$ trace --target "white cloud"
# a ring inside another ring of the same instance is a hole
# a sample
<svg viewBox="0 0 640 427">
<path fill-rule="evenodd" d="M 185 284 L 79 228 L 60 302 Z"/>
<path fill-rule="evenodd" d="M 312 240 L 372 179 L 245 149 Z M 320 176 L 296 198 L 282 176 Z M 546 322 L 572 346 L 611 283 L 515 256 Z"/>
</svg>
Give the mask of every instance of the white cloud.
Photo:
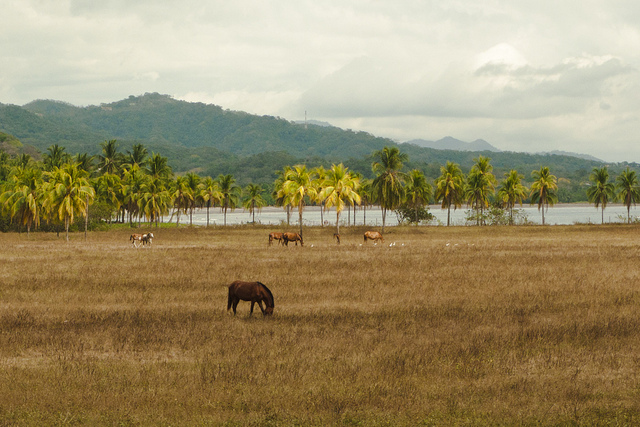
<svg viewBox="0 0 640 427">
<path fill-rule="evenodd" d="M 370 0 L 313 2 L 309 0 L 251 1 L 185 0 L 178 3 L 166 1 L 88 0 L 3 0 L 4 21 L 0 31 L 0 61 L 5 64 L 0 81 L 0 102 L 22 104 L 37 98 L 54 98 L 80 105 L 108 102 L 147 92 L 167 93 L 181 99 L 217 103 L 226 108 L 297 119 L 306 111 L 316 119 L 399 139 L 455 137 L 471 139 L 484 138 L 503 149 L 528 149 L 532 146 L 603 153 L 607 159 L 640 161 L 640 150 L 632 141 L 640 112 L 636 97 L 640 64 L 640 4 L 631 0 L 568 2 L 545 0 L 534 2 L 494 0 L 437 2 L 416 0 L 380 1 Z"/>
</svg>

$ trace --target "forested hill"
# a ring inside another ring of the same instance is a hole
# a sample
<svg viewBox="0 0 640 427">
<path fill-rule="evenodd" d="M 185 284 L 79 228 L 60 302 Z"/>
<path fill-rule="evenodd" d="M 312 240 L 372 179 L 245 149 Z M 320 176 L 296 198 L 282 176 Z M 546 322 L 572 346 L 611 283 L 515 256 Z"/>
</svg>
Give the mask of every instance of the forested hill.
<svg viewBox="0 0 640 427">
<path fill-rule="evenodd" d="M 303 162 L 314 166 L 342 162 L 367 177 L 371 177 L 371 153 L 395 142 L 363 132 L 351 131 L 329 126 L 305 125 L 270 116 L 258 116 L 242 112 L 225 110 L 219 106 L 175 100 L 169 96 L 157 94 L 147 94 L 99 106 L 77 107 L 60 101 L 40 100 L 21 106 L 0 104 L 0 132 L 17 137 L 26 152 L 34 147 L 42 152 L 55 143 L 66 148 L 67 153 L 99 154 L 101 141 L 117 139 L 123 152 L 136 143 L 144 144 L 150 152 L 156 152 L 168 157 L 169 163 L 176 172 L 195 171 L 202 175 L 216 176 L 220 173 L 233 173 L 240 183 L 273 181 L 275 171 L 285 166 Z M 510 169 L 516 169 L 529 179 L 531 171 L 547 165 L 559 178 L 566 178 L 576 185 L 586 182 L 593 167 L 602 166 L 601 162 L 560 155 L 540 155 L 506 152 L 467 152 L 426 148 L 408 144 L 399 144 L 400 150 L 409 154 L 408 168 L 421 168 L 431 180 L 439 175 L 439 168 L 448 161 L 458 163 L 466 173 L 480 153 L 490 157 L 495 175 L 499 178 Z M 627 164 L 609 165 L 613 176 Z"/>
</svg>

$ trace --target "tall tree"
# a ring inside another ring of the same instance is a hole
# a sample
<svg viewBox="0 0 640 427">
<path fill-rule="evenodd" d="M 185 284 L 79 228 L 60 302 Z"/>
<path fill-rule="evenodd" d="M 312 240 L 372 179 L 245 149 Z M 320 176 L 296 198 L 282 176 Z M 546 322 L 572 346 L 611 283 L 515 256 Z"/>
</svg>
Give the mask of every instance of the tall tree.
<svg viewBox="0 0 640 427">
<path fill-rule="evenodd" d="M 373 187 L 376 194 L 376 198 L 382 209 L 382 233 L 384 234 L 387 210 L 392 210 L 398 207 L 402 203 L 404 196 L 403 182 L 405 178 L 405 174 L 401 172 L 404 162 L 408 161 L 408 155 L 405 153 L 401 153 L 397 147 L 384 147 L 383 149 L 373 153 L 373 157 L 377 160 L 372 163 L 372 171 L 377 175 L 373 182 Z"/>
<path fill-rule="evenodd" d="M 95 192 L 93 187 L 89 184 L 87 171 L 79 169 L 78 165 L 74 163 L 68 163 L 59 168 L 56 167 L 48 173 L 49 179 L 45 193 L 45 201 L 43 205 L 46 211 L 55 218 L 64 221 L 66 236 L 66 240 L 69 241 L 69 227 L 76 215 L 88 215 L 88 204 L 95 198 Z"/>
<path fill-rule="evenodd" d="M 286 180 L 286 175 L 291 171 L 291 167 L 287 166 L 280 171 L 276 171 L 277 178 L 274 182 L 274 189 L 272 193 L 272 197 L 274 198 L 276 206 L 280 206 L 284 208 L 286 212 L 287 221 L 287 225 L 290 226 L 290 206 L 291 208 L 290 197 L 291 195 L 287 193 L 287 189 L 285 188 L 284 184 Z"/>
<path fill-rule="evenodd" d="M 516 170 L 512 170 L 504 174 L 505 178 L 498 189 L 498 197 L 502 205 L 509 210 L 509 223 L 513 225 L 513 209 L 516 203 L 518 203 L 522 206 L 523 201 L 526 197 L 528 190 L 522 183 L 523 176 L 519 174 Z"/>
<path fill-rule="evenodd" d="M 190 217 L 190 225 L 192 225 L 193 212 L 196 206 L 197 198 L 199 190 L 200 178 L 198 175 L 192 172 L 190 172 L 185 175 L 189 192 L 191 195 L 188 208 Z"/>
<path fill-rule="evenodd" d="M 313 171 L 315 175 L 314 185 L 316 186 L 316 190 L 317 196 L 316 202 L 320 204 L 321 227 L 324 227 L 324 199 L 321 197 L 324 184 L 327 174 L 327 170 L 323 166 L 319 166 L 315 168 L 314 167 Z"/>
<path fill-rule="evenodd" d="M 117 175 L 107 173 L 97 178 L 94 186 L 98 200 L 106 204 L 110 208 L 111 216 L 108 221 L 110 222 L 113 214 L 119 215 L 122 205 L 123 198 L 122 195 L 123 191 L 121 178 Z"/>
<path fill-rule="evenodd" d="M 304 165 L 297 165 L 286 173 L 283 188 L 285 189 L 285 193 L 289 195 L 290 205 L 298 207 L 300 236 L 302 236 L 303 212 L 305 205 L 305 197 L 307 197 L 311 200 L 315 200 L 317 193 L 317 189 L 313 184 L 315 174 Z"/>
<path fill-rule="evenodd" d="M 9 181 L 6 186 L 6 190 L 0 196 L 0 203 L 2 203 L 5 211 L 9 214 L 11 219 L 17 217 L 21 225 L 25 225 L 29 235 L 32 225 L 36 227 L 40 224 L 41 210 L 41 206 L 43 199 L 43 184 L 42 171 L 37 168 L 25 168 L 21 166 L 16 166 L 11 172 Z"/>
<path fill-rule="evenodd" d="M 144 168 L 147 163 L 148 151 L 146 147 L 142 144 L 134 144 L 131 151 L 127 151 L 127 158 L 126 160 L 127 164 L 132 165 L 136 164 L 140 166 L 140 168 Z"/>
<path fill-rule="evenodd" d="M 220 192 L 222 196 L 222 201 L 221 203 L 223 212 L 224 224 L 226 226 L 227 211 L 230 209 L 234 209 L 238 206 L 241 193 L 241 188 L 235 184 L 235 178 L 230 174 L 224 175 L 220 174 L 217 180 Z"/>
<path fill-rule="evenodd" d="M 246 196 L 243 205 L 244 208 L 247 209 L 252 217 L 252 223 L 256 224 L 255 223 L 255 211 L 258 210 L 258 211 L 267 204 L 266 200 L 262 197 L 263 189 L 260 185 L 249 183 L 245 189 L 245 194 Z"/>
<path fill-rule="evenodd" d="M 361 198 L 361 205 L 363 208 L 363 225 L 366 225 L 366 211 L 367 207 L 372 205 L 375 200 L 375 196 L 373 190 L 372 180 L 368 179 L 361 179 L 361 184 L 358 193 Z"/>
<path fill-rule="evenodd" d="M 163 215 L 168 214 L 171 203 L 171 195 L 167 188 L 164 180 L 160 178 L 148 176 L 144 181 L 141 187 L 141 201 L 140 199 L 141 210 L 151 222 L 155 222 L 156 228 L 158 227 L 159 218 Z"/>
<path fill-rule="evenodd" d="M 418 224 L 418 210 L 428 204 L 433 194 L 433 187 L 428 183 L 427 179 L 422 171 L 415 169 L 408 173 L 405 187 L 406 203 L 408 207 L 413 208 L 415 212 L 416 224 Z"/>
<path fill-rule="evenodd" d="M 537 204 L 539 209 L 542 213 L 542 224 L 545 225 L 545 207 L 547 210 L 549 206 L 553 206 L 557 201 L 557 178 L 550 173 L 549 167 L 541 167 L 540 171 L 533 171 L 532 176 L 534 180 L 531 187 L 531 204 Z"/>
<path fill-rule="evenodd" d="M 442 209 L 447 209 L 447 226 L 450 226 L 450 218 L 451 206 L 453 206 L 454 210 L 462 206 L 462 200 L 464 193 L 464 175 L 458 164 L 447 161 L 446 166 L 441 167 L 441 175 L 436 181 L 436 190 L 435 197 L 436 201 L 442 201 L 441 205 Z"/>
<path fill-rule="evenodd" d="M 50 171 L 56 167 L 60 167 L 71 159 L 69 153 L 65 153 L 65 147 L 59 146 L 57 143 L 48 147 L 47 152 L 43 156 L 43 161 L 45 168 L 45 170 Z"/>
<path fill-rule="evenodd" d="M 627 208 L 628 216 L 628 223 L 630 223 L 630 207 L 640 201 L 640 186 L 636 172 L 631 170 L 627 167 L 616 179 L 616 187 L 618 191 L 617 195 Z"/>
<path fill-rule="evenodd" d="M 466 182 L 464 196 L 468 203 L 476 212 L 476 216 L 477 226 L 483 222 L 484 210 L 489 205 L 489 196 L 494 193 L 496 180 L 492 172 L 493 168 L 490 164 L 490 158 L 482 156 L 474 159 L 474 164 L 471 169 Z"/>
<path fill-rule="evenodd" d="M 201 183 L 197 198 L 202 204 L 206 205 L 207 211 L 207 217 L 206 226 L 209 227 L 210 217 L 210 207 L 215 205 L 217 203 L 221 203 L 223 196 L 220 191 L 218 183 L 210 177 L 206 177 Z"/>
<path fill-rule="evenodd" d="M 171 168 L 168 164 L 168 158 L 164 157 L 157 153 L 153 153 L 150 159 L 147 161 L 145 169 L 147 173 L 153 177 L 157 178 L 168 179 L 172 176 L 172 172 Z"/>
<path fill-rule="evenodd" d="M 338 165 L 332 165 L 331 169 L 327 171 L 320 198 L 325 201 L 324 208 L 329 209 L 335 205 L 336 211 L 336 233 L 340 234 L 339 223 L 340 214 L 346 204 L 360 204 L 361 198 L 357 191 L 360 186 L 360 181 L 358 177 L 350 173 L 347 168 L 342 163 Z"/>
<path fill-rule="evenodd" d="M 179 227 L 180 217 L 181 212 L 187 213 L 193 199 L 194 195 L 191 193 L 187 177 L 183 176 L 178 176 L 172 184 L 171 196 L 177 216 L 176 222 L 176 226 Z"/>
<path fill-rule="evenodd" d="M 120 169 L 124 161 L 124 155 L 118 151 L 119 144 L 118 144 L 117 140 L 108 140 L 101 143 L 102 153 L 98 157 L 99 159 L 98 168 L 101 174 L 110 173 L 120 175 Z"/>
<path fill-rule="evenodd" d="M 601 224 L 604 224 L 604 210 L 609 201 L 615 200 L 615 185 L 611 182 L 609 182 L 609 173 L 606 166 L 601 168 L 593 168 L 589 178 L 593 185 L 587 189 L 587 196 L 590 203 L 594 203 L 596 208 L 600 205 L 602 211 L 601 220 Z"/>
</svg>

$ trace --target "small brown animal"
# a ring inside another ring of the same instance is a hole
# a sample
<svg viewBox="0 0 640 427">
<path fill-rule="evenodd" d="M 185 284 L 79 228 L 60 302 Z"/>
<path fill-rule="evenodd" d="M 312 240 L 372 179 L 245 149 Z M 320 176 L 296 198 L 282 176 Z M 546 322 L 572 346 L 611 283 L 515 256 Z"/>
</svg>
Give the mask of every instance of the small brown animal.
<svg viewBox="0 0 640 427">
<path fill-rule="evenodd" d="M 375 241 L 376 243 L 379 239 L 381 242 L 385 242 L 381 233 L 376 231 L 366 231 L 364 234 L 364 243 L 367 243 L 367 239 Z"/>
<path fill-rule="evenodd" d="M 250 316 L 252 315 L 255 303 L 257 303 L 264 316 L 273 314 L 274 304 L 274 300 L 273 295 L 269 289 L 261 282 L 251 282 L 235 281 L 229 285 L 228 301 L 227 312 L 232 309 L 235 316 L 237 306 L 240 300 L 251 301 Z M 266 304 L 264 309 L 262 305 L 263 301 Z"/>
<path fill-rule="evenodd" d="M 338 233 L 334 233 L 333 236 L 334 238 L 337 242 L 337 244 L 340 244 L 340 235 Z"/>
<path fill-rule="evenodd" d="M 269 238 L 268 245 L 271 246 L 273 241 L 274 240 L 278 240 L 280 244 L 284 244 L 283 239 L 283 233 L 279 232 L 272 232 L 269 234 Z"/>
<path fill-rule="evenodd" d="M 291 241 L 295 242 L 295 243 L 297 247 L 297 242 L 300 241 L 300 245 L 303 246 L 303 241 L 302 236 L 298 233 L 286 232 L 284 233 L 283 234 L 283 239 L 284 245 L 288 246 L 288 243 Z"/>
</svg>

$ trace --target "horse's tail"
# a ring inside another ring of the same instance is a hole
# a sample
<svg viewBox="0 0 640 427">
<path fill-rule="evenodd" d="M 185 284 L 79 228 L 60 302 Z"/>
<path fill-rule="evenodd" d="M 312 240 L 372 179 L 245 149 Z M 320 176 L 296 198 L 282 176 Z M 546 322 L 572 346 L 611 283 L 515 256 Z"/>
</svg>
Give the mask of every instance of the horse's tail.
<svg viewBox="0 0 640 427">
<path fill-rule="evenodd" d="M 275 307 L 273 294 L 272 293 L 268 287 L 264 284 L 260 282 L 256 282 L 263 287 L 269 296 L 271 301 L 271 307 L 273 308 Z"/>
</svg>

